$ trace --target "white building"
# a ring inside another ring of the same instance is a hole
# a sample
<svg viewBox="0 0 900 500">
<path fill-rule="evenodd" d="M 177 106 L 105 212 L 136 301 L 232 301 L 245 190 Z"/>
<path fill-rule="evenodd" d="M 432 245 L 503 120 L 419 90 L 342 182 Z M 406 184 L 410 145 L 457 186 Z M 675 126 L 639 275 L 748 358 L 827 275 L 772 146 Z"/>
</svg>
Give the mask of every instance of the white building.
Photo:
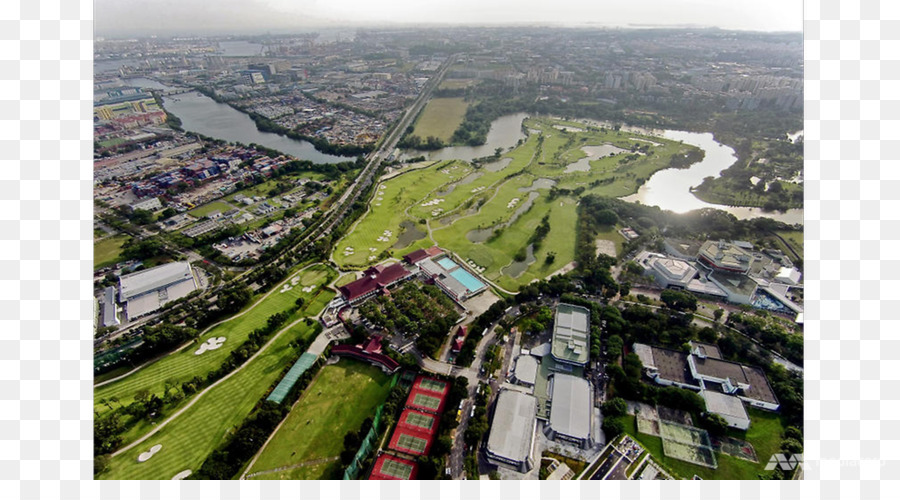
<svg viewBox="0 0 900 500">
<path fill-rule="evenodd" d="M 557 439 L 571 442 L 584 449 L 588 448 L 592 445 L 591 433 L 593 392 L 590 383 L 583 378 L 556 372 L 551 378 L 550 382 L 551 386 L 550 391 L 551 406 L 549 424 L 545 428 L 545 433 L 551 439 Z"/>
<path fill-rule="evenodd" d="M 644 270 L 644 274 L 653 276 L 656 284 L 664 288 L 678 288 L 683 289 L 687 288 L 693 279 L 697 276 L 698 272 L 690 263 L 685 260 L 675 258 L 671 258 L 664 255 L 643 251 L 638 254 L 635 260 Z"/>
<path fill-rule="evenodd" d="M 742 401 L 737 397 L 713 391 L 704 390 L 699 393 L 706 403 L 707 411 L 720 416 L 727 422 L 729 427 L 741 430 L 747 430 L 750 425 L 750 420 Z"/>
<path fill-rule="evenodd" d="M 162 205 L 160 201 L 157 197 L 152 197 L 137 202 L 130 205 L 129 206 L 132 211 L 138 210 L 142 210 L 153 211 L 161 209 Z"/>
<path fill-rule="evenodd" d="M 534 450 L 536 422 L 537 399 L 533 396 L 512 390 L 502 390 L 498 396 L 486 449 L 486 455 L 489 461 L 497 465 L 508 467 L 524 473 L 533 468 L 534 464 Z"/>
<path fill-rule="evenodd" d="M 185 261 L 179 261 L 119 277 L 119 300 L 125 307 L 126 317 L 130 321 L 135 318 L 157 310 L 166 303 L 186 296 L 198 288 L 192 269 L 189 263 Z"/>
</svg>

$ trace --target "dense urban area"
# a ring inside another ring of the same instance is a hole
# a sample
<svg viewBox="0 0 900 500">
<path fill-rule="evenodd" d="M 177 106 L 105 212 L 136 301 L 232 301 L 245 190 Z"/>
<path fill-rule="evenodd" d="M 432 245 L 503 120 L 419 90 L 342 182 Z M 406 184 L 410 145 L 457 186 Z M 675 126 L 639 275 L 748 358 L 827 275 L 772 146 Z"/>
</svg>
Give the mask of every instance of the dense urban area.
<svg viewBox="0 0 900 500">
<path fill-rule="evenodd" d="M 803 35 L 702 29 L 398 28 L 331 30 L 287 36 L 96 39 L 94 92 L 94 473 L 96 479 L 483 479 L 588 480 L 801 479 L 804 471 L 786 460 L 803 452 Z"/>
</svg>

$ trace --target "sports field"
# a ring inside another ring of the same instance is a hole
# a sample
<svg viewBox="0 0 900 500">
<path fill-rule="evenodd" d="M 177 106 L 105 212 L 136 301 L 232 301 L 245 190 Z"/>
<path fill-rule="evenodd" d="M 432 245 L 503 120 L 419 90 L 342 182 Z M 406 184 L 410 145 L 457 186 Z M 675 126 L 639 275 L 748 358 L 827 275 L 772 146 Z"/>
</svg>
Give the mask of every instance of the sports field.
<svg viewBox="0 0 900 500">
<path fill-rule="evenodd" d="M 422 454 L 427 446 L 428 441 L 425 439 L 417 437 L 397 431 L 400 432 L 396 445 L 398 451 L 404 451 L 408 450 L 416 454 Z"/>
<path fill-rule="evenodd" d="M 282 285 L 276 286 L 265 299 L 258 298 L 245 309 L 246 313 L 214 327 L 200 337 L 198 342 L 180 351 L 164 357 L 127 377 L 94 390 L 94 410 L 102 415 L 110 409 L 102 402 L 117 398 L 117 402 L 111 404 L 114 408 L 131 404 L 137 391 L 144 390 L 161 396 L 165 389 L 167 380 L 177 387 L 196 376 L 205 377 L 207 373 L 219 367 L 233 349 L 245 341 L 253 330 L 264 326 L 269 316 L 291 308 L 298 297 L 303 297 L 306 301 L 304 308 L 293 315 L 285 322 L 284 326 L 297 319 L 306 316 L 315 316 L 330 301 L 334 294 L 320 287 L 336 277 L 336 271 L 324 265 L 316 264 L 296 274 L 290 274 L 285 283 L 290 284 L 294 276 L 299 278 L 297 285 L 284 293 Z M 198 345 L 213 337 L 225 337 L 226 341 L 221 348 L 194 355 Z M 125 444 L 149 431 L 149 423 L 143 421 L 125 434 Z"/>
<path fill-rule="evenodd" d="M 745 432 L 729 429 L 728 436 L 750 443 L 759 459 L 758 463 L 720 453 L 715 454 L 718 467 L 713 469 L 688 463 L 665 455 L 661 438 L 639 433 L 633 418 L 624 418 L 625 432 L 637 438 L 644 447 L 655 457 L 653 458 L 681 479 L 691 479 L 695 474 L 707 480 L 730 479 L 756 479 L 757 475 L 764 472 L 765 465 L 773 453 L 777 453 L 780 445 L 784 428 L 779 414 L 748 407 L 748 414 L 751 420 L 751 427 Z"/>
<path fill-rule="evenodd" d="M 439 408 L 441 401 L 439 398 L 422 394 L 416 394 L 413 400 L 413 404 L 436 411 Z"/>
<path fill-rule="evenodd" d="M 311 461 L 338 456 L 343 448 L 343 436 L 351 430 L 357 431 L 367 417 L 373 417 L 376 407 L 383 403 L 391 387 L 391 376 L 385 374 L 379 369 L 366 363 L 345 359 L 336 364 L 323 367 L 314 381 L 306 390 L 281 427 L 262 452 L 253 466 L 251 473 L 271 470 Z M 333 468 L 322 466 L 311 474 L 302 467 L 254 477 L 254 479 L 334 479 L 327 475 Z"/>
<path fill-rule="evenodd" d="M 297 353 L 291 342 L 310 339 L 315 329 L 301 322 L 277 338 L 244 368 L 199 397 L 194 404 L 160 431 L 139 445 L 111 459 L 109 472 L 100 475 L 98 479 L 153 479 L 168 480 L 181 471 L 189 469 L 196 472 L 209 453 L 221 445 L 225 436 L 244 420 L 269 388 L 279 380 L 282 370 Z M 136 457 L 156 444 L 162 445 L 162 449 L 145 463 L 139 463 Z M 313 315 L 324 306 L 318 300 L 316 308 L 306 311 Z M 334 294 L 322 293 L 329 300 Z"/>
<path fill-rule="evenodd" d="M 399 479 L 409 479 L 412 473 L 413 469 L 412 465 L 407 464 L 393 460 L 384 460 L 382 463 L 380 468 L 377 472 L 381 474 Z"/>
<path fill-rule="evenodd" d="M 454 132 L 462 122 L 468 106 L 462 97 L 453 97 L 451 98 L 433 98 L 428 102 L 415 124 L 413 134 L 423 139 L 433 135 L 448 144 Z"/>
<path fill-rule="evenodd" d="M 124 259 L 120 254 L 122 246 L 130 237 L 126 235 L 117 235 L 94 241 L 94 270 L 98 269 L 118 263 Z"/>
<path fill-rule="evenodd" d="M 419 383 L 419 387 L 426 390 L 439 393 L 444 393 L 447 387 L 447 383 L 446 382 L 423 378 Z"/>
<path fill-rule="evenodd" d="M 433 426 L 435 420 L 433 416 L 426 415 L 419 413 L 410 412 L 406 413 L 406 417 L 403 423 L 418 427 L 427 430 L 431 430 Z"/>
<path fill-rule="evenodd" d="M 188 212 L 191 215 L 199 218 L 204 217 L 216 211 L 223 213 L 236 207 L 221 201 L 213 201 Z"/>
<path fill-rule="evenodd" d="M 667 167 L 671 158 L 695 147 L 653 136 L 644 139 L 656 143 L 643 153 L 635 148 L 648 145 L 639 134 L 589 128 L 581 123 L 543 118 L 525 120 L 525 127 L 535 131 L 519 146 L 501 156 L 508 162 L 503 168 L 474 168 L 457 160 L 449 170 L 446 163 L 396 176 L 380 185 L 368 212 L 337 246 L 333 257 L 340 266 L 360 268 L 376 261 L 383 250 L 390 249 L 398 242 L 399 224 L 405 220 L 414 222 L 418 231 L 432 230 L 431 235 L 392 250 L 395 257 L 436 243 L 483 270 L 483 276 L 509 290 L 514 290 L 535 279 L 542 279 L 574 260 L 578 199 L 586 193 L 617 197 L 634 193 L 640 184 L 656 171 Z M 521 263 L 513 258 L 528 249 L 529 240 L 546 215 L 551 229 L 537 249 Z M 564 132 L 556 126 L 580 127 L 582 132 Z M 562 191 L 550 200 L 550 189 L 554 186 Z M 622 239 L 616 235 L 611 237 L 619 251 Z M 551 252 L 556 256 L 549 265 L 546 259 Z"/>
</svg>

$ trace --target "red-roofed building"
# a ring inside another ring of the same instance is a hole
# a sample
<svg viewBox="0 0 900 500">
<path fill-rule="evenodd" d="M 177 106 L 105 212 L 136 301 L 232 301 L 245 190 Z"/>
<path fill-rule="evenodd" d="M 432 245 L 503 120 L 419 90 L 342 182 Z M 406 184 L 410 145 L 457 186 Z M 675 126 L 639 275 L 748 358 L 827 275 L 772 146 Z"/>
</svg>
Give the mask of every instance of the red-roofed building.
<svg viewBox="0 0 900 500">
<path fill-rule="evenodd" d="M 433 246 L 426 249 L 420 249 L 410 253 L 404 256 L 403 260 L 409 264 L 414 264 L 424 259 L 437 256 L 442 254 L 445 252 L 437 246 Z"/>
<path fill-rule="evenodd" d="M 380 335 L 374 335 L 361 344 L 355 345 L 337 345 L 332 348 L 331 353 L 335 355 L 355 358 L 381 367 L 389 373 L 395 373 L 400 367 L 399 363 L 382 353 L 382 348 L 381 344 L 382 338 Z"/>
<path fill-rule="evenodd" d="M 382 454 L 377 458 L 368 480 L 412 480 L 416 478 L 418 465 L 415 462 L 397 457 L 390 454 Z"/>
<path fill-rule="evenodd" d="M 339 288 L 340 291 L 345 300 L 351 305 L 355 305 L 377 294 L 380 290 L 385 290 L 389 287 L 412 276 L 410 272 L 406 270 L 402 264 L 397 263 L 387 267 L 380 265 L 371 267 L 365 271 L 363 277 Z"/>
</svg>

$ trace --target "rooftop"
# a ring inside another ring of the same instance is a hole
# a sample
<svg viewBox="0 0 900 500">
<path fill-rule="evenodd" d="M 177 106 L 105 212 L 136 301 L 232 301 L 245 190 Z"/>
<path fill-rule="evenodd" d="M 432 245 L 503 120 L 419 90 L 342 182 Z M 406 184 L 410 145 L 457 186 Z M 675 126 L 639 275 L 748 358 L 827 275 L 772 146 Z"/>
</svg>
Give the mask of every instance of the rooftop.
<svg viewBox="0 0 900 500">
<path fill-rule="evenodd" d="M 652 349 L 653 359 L 659 374 L 661 378 L 684 384 L 695 385 L 698 383 L 691 377 L 687 362 L 687 353 L 653 346 Z"/>
<path fill-rule="evenodd" d="M 345 298 L 350 301 L 373 291 L 380 287 L 385 287 L 390 285 L 397 281 L 406 277 L 410 274 L 401 264 L 397 263 L 387 267 L 378 266 L 369 268 L 365 272 L 363 277 L 346 285 L 340 287 L 340 291 Z"/>
<path fill-rule="evenodd" d="M 707 241 L 701 246 L 698 258 L 714 268 L 728 271 L 745 273 L 749 270 L 753 257 L 751 253 L 732 243 L 728 243 L 723 241 Z"/>
<path fill-rule="evenodd" d="M 558 373 L 553 376 L 551 400 L 550 425 L 553 430 L 564 435 L 580 439 L 590 439 L 592 395 L 590 385 L 586 379 L 565 374 Z"/>
<path fill-rule="evenodd" d="M 708 411 L 716 414 L 729 416 L 742 419 L 749 419 L 747 413 L 742 401 L 736 397 L 718 392 L 706 390 L 700 392 L 706 403 L 706 407 Z"/>
<path fill-rule="evenodd" d="M 515 373 L 516 380 L 529 384 L 534 385 L 536 379 L 538 367 L 538 362 L 536 358 L 530 355 L 521 355 L 516 358 Z"/>
<path fill-rule="evenodd" d="M 119 285 L 120 295 L 120 301 L 126 301 L 134 297 L 169 286 L 176 283 L 188 280 L 194 280 L 190 264 L 186 261 L 178 261 L 120 277 Z"/>
<path fill-rule="evenodd" d="M 535 425 L 537 400 L 532 396 L 517 391 L 507 390 L 502 390 L 498 396 L 487 447 L 491 453 L 512 460 L 524 462 L 528 459 L 531 453 Z"/>
<path fill-rule="evenodd" d="M 552 354 L 557 360 L 574 364 L 583 365 L 587 363 L 589 356 L 589 311 L 583 307 L 568 304 L 560 303 L 557 308 L 552 341 Z"/>
</svg>

